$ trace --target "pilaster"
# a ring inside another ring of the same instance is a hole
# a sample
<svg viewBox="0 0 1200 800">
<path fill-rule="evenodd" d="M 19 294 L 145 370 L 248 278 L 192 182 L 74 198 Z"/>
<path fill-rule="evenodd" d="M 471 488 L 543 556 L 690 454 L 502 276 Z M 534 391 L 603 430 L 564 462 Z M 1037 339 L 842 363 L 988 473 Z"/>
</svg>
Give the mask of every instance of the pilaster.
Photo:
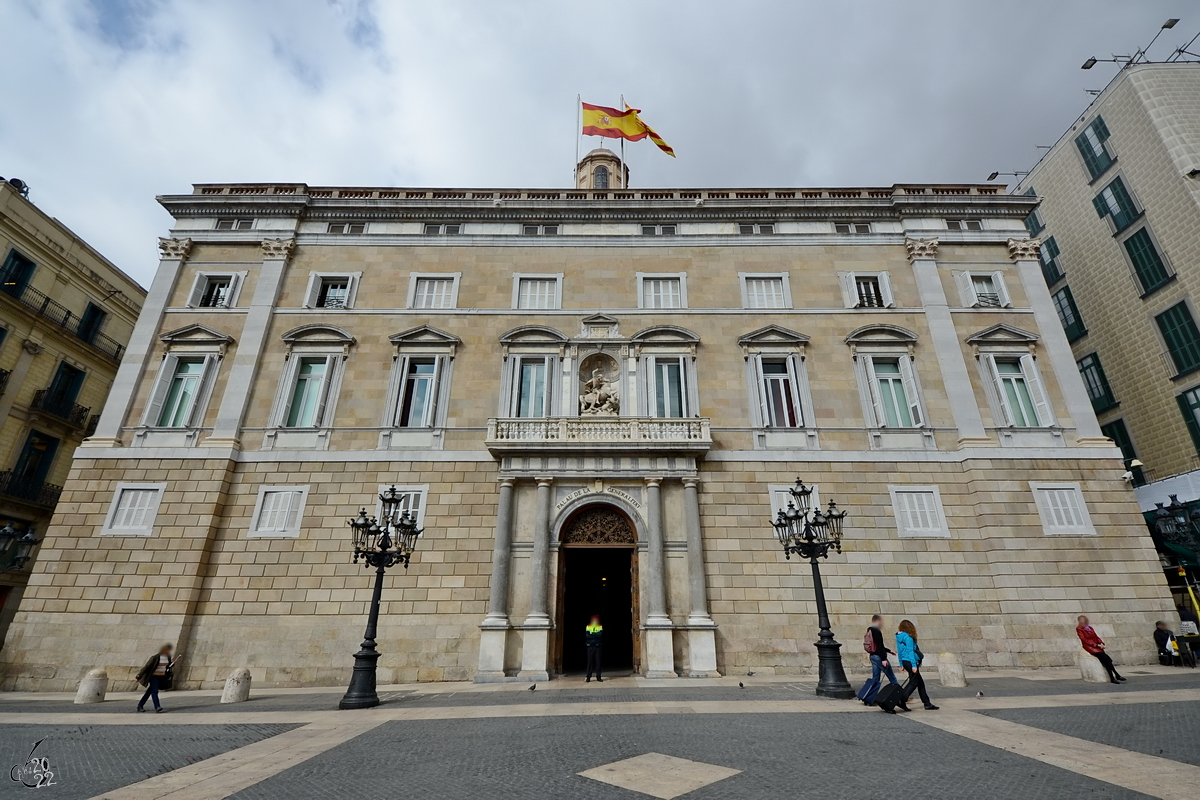
<svg viewBox="0 0 1200 800">
<path fill-rule="evenodd" d="M 664 564 L 664 536 L 662 520 L 661 478 L 645 478 L 647 501 L 648 543 L 647 549 L 648 579 L 647 615 L 645 626 L 646 660 L 646 677 L 657 678 L 675 677 L 672 624 L 666 612 L 666 602 Z"/>
<path fill-rule="evenodd" d="M 518 677 L 536 680 L 548 680 L 549 635 L 552 625 L 548 612 L 549 555 L 550 525 L 553 477 L 538 477 L 533 549 L 531 561 L 531 591 L 529 612 L 521 627 L 523 631 L 522 664 Z"/>
<path fill-rule="evenodd" d="M 505 678 L 504 663 L 510 625 L 508 614 L 514 486 L 516 482 L 510 478 L 500 480 L 499 496 L 488 609 L 486 617 L 480 626 L 481 632 L 478 667 L 475 677 L 475 682 L 487 682 Z"/>
<path fill-rule="evenodd" d="M 708 612 L 706 579 L 705 575 L 699 503 L 698 478 L 683 478 L 685 526 L 689 588 L 688 646 L 689 652 L 689 677 L 719 677 L 716 662 L 715 632 L 716 626 Z"/>
</svg>

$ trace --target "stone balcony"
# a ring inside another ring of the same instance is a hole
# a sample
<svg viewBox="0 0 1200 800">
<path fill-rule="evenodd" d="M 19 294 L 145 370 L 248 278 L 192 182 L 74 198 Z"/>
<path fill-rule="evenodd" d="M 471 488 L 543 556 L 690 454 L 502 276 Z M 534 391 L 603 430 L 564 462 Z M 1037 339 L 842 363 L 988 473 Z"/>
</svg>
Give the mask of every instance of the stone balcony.
<svg viewBox="0 0 1200 800">
<path fill-rule="evenodd" d="M 701 455 L 711 448 L 710 420 L 706 418 L 649 418 L 591 416 L 587 417 L 521 418 L 489 419 L 485 446 L 495 455 L 518 453 L 586 451 L 660 452 L 689 453 Z"/>
</svg>

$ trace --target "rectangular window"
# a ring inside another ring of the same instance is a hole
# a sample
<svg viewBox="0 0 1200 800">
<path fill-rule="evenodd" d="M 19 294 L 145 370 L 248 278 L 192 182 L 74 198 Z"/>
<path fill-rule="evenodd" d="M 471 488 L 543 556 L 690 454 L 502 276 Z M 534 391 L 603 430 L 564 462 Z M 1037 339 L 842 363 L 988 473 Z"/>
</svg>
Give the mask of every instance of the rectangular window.
<svg viewBox="0 0 1200 800">
<path fill-rule="evenodd" d="M 687 391 L 685 363 L 683 357 L 654 357 L 653 362 L 653 392 L 652 403 L 654 416 L 662 418 L 681 418 L 687 416 Z"/>
<path fill-rule="evenodd" d="M 981 220 L 977 219 L 947 219 L 946 221 L 948 230 L 957 231 L 981 231 L 982 227 Z"/>
<path fill-rule="evenodd" d="M 1200 332 L 1185 301 L 1181 302 L 1158 315 L 1155 319 L 1178 374 L 1189 372 L 1200 367 Z"/>
<path fill-rule="evenodd" d="M 524 235 L 537 236 L 551 236 L 559 234 L 559 225 L 555 224 L 540 225 L 532 224 L 527 224 L 522 226 L 522 232 Z"/>
<path fill-rule="evenodd" d="M 1140 214 L 1123 182 L 1122 178 L 1118 177 L 1109 184 L 1094 198 L 1093 202 L 1098 214 L 1101 218 L 1110 217 L 1117 233 L 1122 231 L 1138 218 Z"/>
<path fill-rule="evenodd" d="M 872 361 L 879 413 L 876 421 L 879 427 L 900 428 L 915 427 L 919 421 L 919 415 L 913 416 L 915 408 L 909 396 L 899 358 L 876 358 Z"/>
<path fill-rule="evenodd" d="M 436 400 L 436 392 L 439 368 L 439 358 L 429 357 L 407 359 L 406 372 L 403 379 L 399 412 L 396 422 L 397 427 L 408 428 L 423 428 L 432 426 Z"/>
<path fill-rule="evenodd" d="M 1136 451 L 1123 419 L 1118 419 L 1108 424 L 1101 426 L 1102 433 L 1107 437 L 1113 440 L 1122 452 L 1125 468 L 1133 475 L 1132 485 L 1137 486 L 1145 485 L 1146 480 L 1143 466 L 1135 466 L 1132 462 L 1137 459 Z"/>
<path fill-rule="evenodd" d="M 888 271 L 866 273 L 838 272 L 843 294 L 843 300 L 846 308 L 889 308 L 895 305 Z"/>
<path fill-rule="evenodd" d="M 1143 227 L 1125 240 L 1123 245 L 1128 255 L 1141 288 L 1143 295 L 1151 292 L 1167 283 L 1172 276 L 1168 270 L 1151 237 L 1147 228 Z"/>
<path fill-rule="evenodd" d="M 999 290 L 992 275 L 970 275 L 977 305 L 983 307 L 999 308 L 1002 304 Z"/>
<path fill-rule="evenodd" d="M 86 307 L 76 329 L 76 336 L 81 340 L 87 343 L 92 343 L 99 332 L 107 315 L 101 308 L 93 303 L 89 302 Z"/>
<path fill-rule="evenodd" d="M 559 307 L 558 298 L 558 278 L 518 278 L 517 309 L 553 309 Z"/>
<path fill-rule="evenodd" d="M 154 424 L 159 427 L 188 427 L 200 390 L 207 360 L 203 357 L 178 358 L 165 396 L 162 407 Z"/>
<path fill-rule="evenodd" d="M 855 276 L 855 285 L 857 296 L 857 308 L 879 308 L 884 307 L 884 303 L 879 278 L 875 276 Z"/>
<path fill-rule="evenodd" d="M 1087 334 L 1087 330 L 1083 323 L 1069 287 L 1065 286 L 1057 292 L 1053 294 L 1052 299 L 1058 316 L 1069 341 L 1073 343 Z"/>
<path fill-rule="evenodd" d="M 1048 535 L 1092 535 L 1096 533 L 1085 505 L 1079 483 L 1057 484 L 1029 482 L 1040 515 L 1044 533 Z"/>
<path fill-rule="evenodd" d="M 642 289 L 642 308 L 655 309 L 673 309 L 682 308 L 681 279 L 677 277 L 661 278 L 642 277 L 641 281 Z"/>
<path fill-rule="evenodd" d="M 432 309 L 453 308 L 455 304 L 455 280 L 452 276 L 447 278 L 417 278 L 415 286 L 412 307 L 420 309 Z"/>
<path fill-rule="evenodd" d="M 868 234 L 871 232 L 869 223 L 835 222 L 835 232 L 842 235 L 853 234 Z"/>
<path fill-rule="evenodd" d="M 1030 236 L 1035 237 L 1046 227 L 1040 217 L 1039 212 L 1035 209 L 1025 218 L 1024 223 Z M 1024 194 L 1027 196 L 1037 196 L 1034 188 L 1030 187 Z"/>
<path fill-rule="evenodd" d="M 120 483 L 117 487 L 104 524 L 100 530 L 101 535 L 136 535 L 147 536 L 151 535 L 166 483 Z"/>
<path fill-rule="evenodd" d="M 668 236 L 675 235 L 677 231 L 676 225 L 672 224 L 666 224 L 662 225 L 641 225 L 641 231 L 642 235 L 649 236 L 657 236 L 655 235 Z"/>
<path fill-rule="evenodd" d="M 232 276 L 211 276 L 205 280 L 198 306 L 204 308 L 225 308 L 229 306 L 230 296 L 230 291 L 232 284 Z"/>
<path fill-rule="evenodd" d="M 365 233 L 365 223 L 356 223 L 343 222 L 339 223 L 329 223 L 328 232 L 332 234 L 355 235 Z"/>
<path fill-rule="evenodd" d="M 784 277 L 762 276 L 744 276 L 745 307 L 753 309 L 778 309 L 791 307 L 787 295 Z"/>
<path fill-rule="evenodd" d="M 738 226 L 738 232 L 742 235 L 767 235 L 774 234 L 775 228 L 774 223 L 740 223 Z"/>
<path fill-rule="evenodd" d="M 986 360 L 992 370 L 992 376 L 1002 410 L 1006 425 L 1017 427 L 1038 427 L 1048 424 L 1049 420 L 1043 420 L 1037 406 L 1044 404 L 1040 391 L 1034 388 L 1036 379 L 1025 371 L 1024 358 L 998 358 L 987 356 Z M 1035 390 L 1039 396 L 1035 401 Z"/>
<path fill-rule="evenodd" d="M 1176 399 L 1197 453 L 1200 454 L 1200 386 L 1178 395 Z"/>
<path fill-rule="evenodd" d="M 252 229 L 254 220 L 251 218 L 223 218 L 217 220 L 216 226 L 216 230 L 248 230 Z"/>
<path fill-rule="evenodd" d="M 403 486 L 395 485 L 396 493 L 399 497 L 398 514 L 406 513 L 415 520 L 418 526 L 423 526 L 427 503 L 426 498 L 428 491 L 428 485 L 416 486 Z M 378 486 L 378 494 L 382 494 L 392 488 L 391 484 Z M 376 516 L 382 516 L 382 503 L 378 502 L 376 506 Z"/>
<path fill-rule="evenodd" d="M 320 284 L 316 300 L 316 307 L 323 308 L 346 308 L 348 304 L 350 280 L 346 276 L 336 278 L 322 278 Z"/>
<path fill-rule="evenodd" d="M 284 427 L 295 428 L 316 427 L 321 425 L 325 402 L 325 396 L 332 358 L 324 356 L 300 358 L 285 417 Z"/>
<path fill-rule="evenodd" d="M 448 223 L 444 224 L 428 223 L 424 225 L 424 235 L 457 235 L 461 233 L 462 229 L 461 223 Z"/>
<path fill-rule="evenodd" d="M 86 376 L 85 372 L 70 365 L 64 361 L 60 363 L 51 384 L 47 389 L 44 402 L 46 410 L 50 411 L 64 418 L 68 418 L 77 399 Z"/>
<path fill-rule="evenodd" d="M 1089 126 L 1075 140 L 1076 145 L 1093 180 L 1101 175 L 1113 163 L 1114 159 L 1105 144 L 1109 137 L 1109 132 L 1102 118 L 1097 116 Z"/>
<path fill-rule="evenodd" d="M 904 486 L 888 486 L 897 525 L 897 531 L 900 536 L 918 538 L 925 537 L 946 538 L 950 535 L 940 496 L 940 489 L 936 486 Z"/>
<path fill-rule="evenodd" d="M 1054 237 L 1050 236 L 1043 242 L 1039 252 L 1039 256 L 1045 281 L 1048 287 L 1052 286 L 1065 276 L 1065 272 L 1062 266 L 1060 256 L 1060 250 Z"/>
<path fill-rule="evenodd" d="M 549 416 L 550 402 L 550 359 L 545 357 L 527 357 L 518 359 L 516 381 L 516 416 L 524 418 L 541 418 Z"/>
<path fill-rule="evenodd" d="M 764 415 L 764 424 L 771 428 L 799 428 L 805 426 L 798 391 L 798 377 L 791 359 L 786 358 L 763 358 L 759 359 L 760 379 L 760 390 Z"/>
<path fill-rule="evenodd" d="M 1100 360 L 1096 352 L 1083 357 L 1077 362 L 1079 370 L 1095 412 L 1099 413 L 1116 406 L 1117 402 L 1108 381 Z"/>
<path fill-rule="evenodd" d="M 260 488 L 249 532 L 250 537 L 262 536 L 267 537 L 298 537 L 309 486 L 265 486 Z"/>
<path fill-rule="evenodd" d="M 21 297 L 35 268 L 34 262 L 14 250 L 10 250 L 2 268 L 0 268 L 0 290 L 14 297 Z"/>
</svg>

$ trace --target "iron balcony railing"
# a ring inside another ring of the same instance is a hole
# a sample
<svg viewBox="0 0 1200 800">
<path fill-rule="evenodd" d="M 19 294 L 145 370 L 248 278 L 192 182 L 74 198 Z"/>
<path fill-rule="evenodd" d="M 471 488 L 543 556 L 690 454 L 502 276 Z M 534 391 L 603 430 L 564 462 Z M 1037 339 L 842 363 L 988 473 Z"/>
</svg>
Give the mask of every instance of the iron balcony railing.
<svg viewBox="0 0 1200 800">
<path fill-rule="evenodd" d="M 36 480 L 14 474 L 10 469 L 9 471 L 0 472 L 0 495 L 18 499 L 30 504 L 49 508 L 53 508 L 57 504 L 62 492 L 62 487 L 40 480 Z"/>
<path fill-rule="evenodd" d="M 40 291 L 29 285 L 22 289 L 2 287 L 3 292 L 34 312 L 65 329 L 102 353 L 117 361 L 122 357 L 124 346 L 110 337 L 95 330 L 92 326 L 83 324 L 82 318 Z"/>
<path fill-rule="evenodd" d="M 100 414 L 93 414 L 88 419 L 84 432 L 85 438 L 93 436 L 95 434 L 100 418 Z"/>
<path fill-rule="evenodd" d="M 0 370 L 0 395 L 3 395 L 7 388 L 7 386 L 11 373 L 9 370 Z"/>
<path fill-rule="evenodd" d="M 84 428 L 87 424 L 90 407 L 84 407 L 78 404 L 66 401 L 51 394 L 47 388 L 35 392 L 30 408 L 42 411 L 70 424 L 78 428 Z"/>
</svg>

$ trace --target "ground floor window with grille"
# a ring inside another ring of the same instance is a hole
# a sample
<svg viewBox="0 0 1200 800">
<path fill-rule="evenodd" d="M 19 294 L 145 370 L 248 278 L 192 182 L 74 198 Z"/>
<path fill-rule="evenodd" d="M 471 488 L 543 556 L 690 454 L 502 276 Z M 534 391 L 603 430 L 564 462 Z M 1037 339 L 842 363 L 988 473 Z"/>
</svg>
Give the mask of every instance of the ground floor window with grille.
<svg viewBox="0 0 1200 800">
<path fill-rule="evenodd" d="M 115 492 L 105 522 L 101 531 L 101 535 L 121 535 L 148 536 L 152 535 L 155 518 L 167 483 L 119 483 Z"/>
<path fill-rule="evenodd" d="M 1048 535 L 1094 535 L 1096 532 L 1089 515 L 1079 483 L 1055 483 L 1029 482 L 1040 517 L 1044 533 Z"/>
<path fill-rule="evenodd" d="M 946 538 L 950 535 L 940 495 L 940 489 L 936 486 L 917 486 L 902 485 L 888 487 L 896 520 L 898 533 L 902 537 L 923 537 Z"/>
<path fill-rule="evenodd" d="M 265 486 L 260 488 L 258 497 L 252 517 L 249 535 L 253 537 L 277 537 L 294 538 L 299 536 L 307 495 L 309 490 L 309 486 Z"/>
</svg>

